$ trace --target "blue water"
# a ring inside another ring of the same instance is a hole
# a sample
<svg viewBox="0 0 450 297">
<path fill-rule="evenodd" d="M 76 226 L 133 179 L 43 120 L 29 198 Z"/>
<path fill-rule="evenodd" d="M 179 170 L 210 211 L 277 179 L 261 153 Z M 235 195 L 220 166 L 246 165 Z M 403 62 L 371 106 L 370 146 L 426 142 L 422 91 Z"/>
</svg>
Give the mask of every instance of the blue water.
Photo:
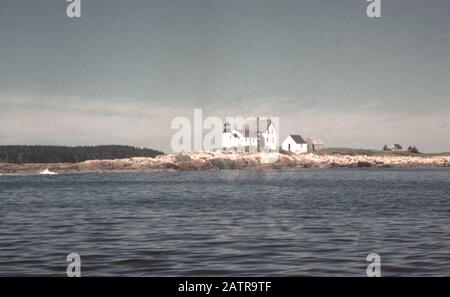
<svg viewBox="0 0 450 297">
<path fill-rule="evenodd" d="M 450 276 L 450 169 L 305 169 L 279 171 L 228 171 L 80 174 L 49 176 L 0 176 L 0 275 L 42 275 L 65 276 L 67 254 L 75 252 L 81 255 L 81 276 L 307 276 L 366 276 L 366 255 L 377 252 L 381 258 L 381 276 Z"/>
</svg>

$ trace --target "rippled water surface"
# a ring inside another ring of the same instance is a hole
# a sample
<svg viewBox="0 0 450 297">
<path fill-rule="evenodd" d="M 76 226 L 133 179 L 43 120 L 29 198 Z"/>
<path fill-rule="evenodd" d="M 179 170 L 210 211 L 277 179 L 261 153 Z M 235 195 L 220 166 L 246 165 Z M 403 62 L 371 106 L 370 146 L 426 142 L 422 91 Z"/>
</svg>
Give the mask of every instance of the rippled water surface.
<svg viewBox="0 0 450 297">
<path fill-rule="evenodd" d="M 332 169 L 324 170 L 308 169 L 281 171 L 214 171 L 210 172 L 75 174 L 51 176 L 0 176 L 0 275 L 44 275 L 65 276 L 66 256 L 72 252 L 80 253 L 82 276 L 286 276 L 290 275 L 337 276 L 365 276 L 367 265 L 366 256 L 373 252 L 380 254 L 382 276 L 450 276 L 450 169 Z"/>
</svg>

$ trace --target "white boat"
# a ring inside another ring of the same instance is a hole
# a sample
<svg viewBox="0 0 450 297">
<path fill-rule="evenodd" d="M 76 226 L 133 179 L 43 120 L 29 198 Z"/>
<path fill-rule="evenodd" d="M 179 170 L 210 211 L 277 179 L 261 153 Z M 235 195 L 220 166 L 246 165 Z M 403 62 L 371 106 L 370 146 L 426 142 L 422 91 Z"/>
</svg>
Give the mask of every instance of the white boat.
<svg viewBox="0 0 450 297">
<path fill-rule="evenodd" d="M 50 171 L 49 170 L 47 167 L 46 169 L 40 172 L 39 173 L 39 174 L 44 175 L 54 175 L 58 174 L 58 173 Z"/>
</svg>

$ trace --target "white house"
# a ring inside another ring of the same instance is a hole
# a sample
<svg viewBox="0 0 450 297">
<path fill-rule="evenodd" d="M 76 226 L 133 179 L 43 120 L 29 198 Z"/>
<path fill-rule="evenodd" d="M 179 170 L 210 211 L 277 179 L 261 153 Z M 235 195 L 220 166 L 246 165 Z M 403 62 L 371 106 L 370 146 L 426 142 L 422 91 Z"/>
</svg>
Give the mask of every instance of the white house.
<svg viewBox="0 0 450 297">
<path fill-rule="evenodd" d="M 224 128 L 222 135 L 222 148 L 225 150 L 236 150 L 239 148 L 248 148 L 252 146 L 256 146 L 256 138 L 250 137 L 247 127 L 245 128 L 244 135 L 236 129 L 231 128 L 229 123 L 225 123 Z"/>
<path fill-rule="evenodd" d="M 307 143 L 300 135 L 296 135 L 290 134 L 292 135 L 287 136 L 285 140 L 282 143 L 282 148 L 284 151 L 288 151 L 296 153 L 306 153 L 307 151 Z"/>
<path fill-rule="evenodd" d="M 394 151 L 400 151 L 404 148 L 399 144 L 393 144 L 389 149 L 389 150 Z"/>
<path fill-rule="evenodd" d="M 249 125 L 245 125 L 243 133 L 236 129 L 231 128 L 230 123 L 225 123 L 224 128 L 222 135 L 222 150 L 244 150 L 248 153 L 251 149 L 256 151 L 258 146 L 258 131 L 255 133 L 250 133 Z M 278 147 L 278 132 L 272 121 L 268 120 L 266 129 L 263 131 L 259 131 L 259 146 L 260 150 L 265 151 L 277 151 Z"/>
<path fill-rule="evenodd" d="M 307 139 L 308 149 L 308 151 L 316 151 L 324 149 L 325 145 L 325 143 L 320 139 L 316 137 L 311 137 Z"/>
</svg>

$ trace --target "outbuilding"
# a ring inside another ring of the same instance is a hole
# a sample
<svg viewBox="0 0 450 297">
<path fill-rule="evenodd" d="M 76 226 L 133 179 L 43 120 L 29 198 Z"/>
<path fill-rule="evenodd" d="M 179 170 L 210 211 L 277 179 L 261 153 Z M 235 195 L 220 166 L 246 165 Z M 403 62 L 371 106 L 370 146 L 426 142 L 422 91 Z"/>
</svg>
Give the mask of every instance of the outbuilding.
<svg viewBox="0 0 450 297">
<path fill-rule="evenodd" d="M 403 150 L 403 147 L 399 144 L 393 144 L 390 148 L 391 151 L 399 151 Z"/>
<path fill-rule="evenodd" d="M 299 135 L 292 134 L 288 136 L 285 139 L 282 144 L 282 150 L 297 153 L 306 153 L 307 151 L 307 142 Z"/>
<path fill-rule="evenodd" d="M 312 152 L 324 149 L 325 148 L 325 144 L 324 141 L 319 138 L 315 137 L 311 137 L 307 139 L 308 150 L 311 152 Z"/>
</svg>

